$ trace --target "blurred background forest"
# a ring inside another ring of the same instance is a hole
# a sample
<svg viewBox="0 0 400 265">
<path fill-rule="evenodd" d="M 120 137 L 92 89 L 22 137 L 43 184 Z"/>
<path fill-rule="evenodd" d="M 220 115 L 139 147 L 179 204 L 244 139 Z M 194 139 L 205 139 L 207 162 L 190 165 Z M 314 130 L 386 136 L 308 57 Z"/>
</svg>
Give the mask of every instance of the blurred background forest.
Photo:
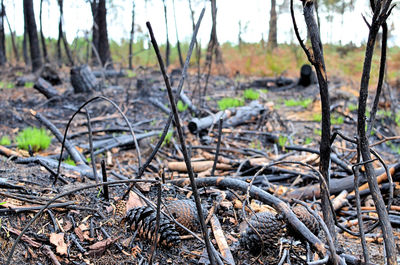
<svg viewBox="0 0 400 265">
<path fill-rule="evenodd" d="M 91 46 L 97 47 L 94 42 L 93 29 L 97 28 L 93 7 L 105 1 L 107 38 L 110 52 L 110 60 L 120 68 L 131 68 L 139 66 L 157 66 L 156 57 L 149 44 L 148 34 L 145 28 L 145 22 L 150 21 L 155 29 L 163 54 L 169 49 L 168 64 L 173 68 L 180 66 L 178 45 L 184 58 L 187 51 L 193 24 L 193 19 L 197 17 L 202 7 L 207 7 L 206 15 L 198 37 L 201 48 L 192 58 L 192 65 L 197 64 L 199 56 L 201 66 L 205 63 L 206 54 L 212 40 L 210 29 L 212 29 L 212 0 L 143 0 L 139 1 L 117 0 L 98 1 L 76 0 L 48 0 L 16 1 L 2 0 L 2 22 L 0 26 L 0 42 L 4 43 L 5 58 L 1 62 L 21 66 L 31 64 L 28 34 L 24 22 L 23 2 L 32 2 L 38 34 L 41 55 L 45 61 L 62 65 L 80 64 L 85 63 L 91 64 L 96 63 Z M 223 67 L 213 67 L 213 73 L 233 75 L 237 74 L 261 76 L 297 75 L 299 69 L 307 60 L 294 37 L 289 9 L 289 0 L 262 0 L 240 1 L 217 0 L 216 4 L 216 44 L 222 56 L 219 61 L 223 63 Z M 360 80 L 368 27 L 363 20 L 363 16 L 371 17 L 368 1 L 354 0 L 318 0 L 317 16 L 322 29 L 321 35 L 325 44 L 325 55 L 328 72 L 332 75 L 356 81 Z M 400 34 L 396 21 L 398 7 L 388 22 L 389 29 L 388 42 L 387 81 L 393 84 L 400 80 L 400 50 L 399 46 Z M 379 51 L 374 56 L 372 81 L 376 80 L 379 66 Z M 295 1 L 296 8 L 300 11 L 302 2 Z M 306 39 L 305 27 L 299 27 L 303 29 L 302 36 Z M 63 45 L 63 36 L 66 40 L 67 46 Z"/>
</svg>

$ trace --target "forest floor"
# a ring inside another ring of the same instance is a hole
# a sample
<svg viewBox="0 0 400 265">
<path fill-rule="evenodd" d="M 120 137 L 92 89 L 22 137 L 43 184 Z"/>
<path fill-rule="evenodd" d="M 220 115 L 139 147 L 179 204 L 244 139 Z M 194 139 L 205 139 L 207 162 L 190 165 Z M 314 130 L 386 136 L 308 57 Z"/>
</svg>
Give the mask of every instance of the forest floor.
<svg viewBox="0 0 400 265">
<path fill-rule="evenodd" d="M 13 140 L 0 153 L 0 244 L 1 248 L 0 263 L 4 264 L 18 235 L 43 205 L 59 194 L 97 182 L 84 175 L 67 154 L 58 181 L 53 186 L 54 174 L 37 161 L 58 161 L 62 145 L 54 136 L 49 148 L 31 154 L 38 160 L 31 159 L 28 151 L 18 148 L 16 141 L 18 133 L 28 126 L 46 128 L 34 115 L 41 114 L 64 133 L 68 121 L 83 103 L 96 96 L 104 96 L 115 102 L 126 116 L 140 140 L 139 144 L 143 163 L 150 155 L 159 138 L 167 120 L 168 115 L 152 104 L 149 99 L 156 99 L 168 108 L 168 98 L 162 76 L 157 69 L 137 68 L 131 76 L 103 80 L 106 85 L 98 91 L 88 94 L 73 94 L 68 68 L 60 71 L 62 84 L 55 87 L 61 96 L 49 101 L 28 83 L 23 86 L 0 89 L 0 138 L 6 135 Z M 310 169 L 290 162 L 302 162 L 318 170 L 319 156 L 309 150 L 319 151 L 321 111 L 318 86 L 314 84 L 304 87 L 295 85 L 286 88 L 277 86 L 273 78 L 263 87 L 255 87 L 253 82 L 262 78 L 239 76 L 232 77 L 211 76 L 208 81 L 207 90 L 203 93 L 207 77 L 190 74 L 184 86 L 184 91 L 198 109 L 201 117 L 220 112 L 219 101 L 224 98 L 236 98 L 245 106 L 260 107 L 259 113 L 248 117 L 233 127 L 226 126 L 221 131 L 221 148 L 215 175 L 249 181 L 255 176 L 253 184 L 291 204 L 291 194 L 304 187 L 314 189 L 319 177 Z M 125 215 L 128 209 L 145 203 L 132 191 L 127 199 L 123 197 L 130 183 L 109 186 L 109 200 L 105 200 L 103 188 L 95 187 L 73 192 L 57 200 L 55 207 L 45 211 L 28 229 L 13 253 L 11 264 L 74 264 L 147 264 L 152 244 L 148 238 L 155 221 L 148 221 L 137 234 L 126 225 Z M 139 168 L 137 151 L 131 141 L 120 146 L 121 137 L 130 134 L 124 120 L 115 108 L 105 100 L 97 100 L 88 105 L 93 135 L 94 151 L 101 151 L 95 158 L 95 165 L 101 176 L 101 160 L 105 161 L 108 180 L 121 180 L 135 177 Z M 222 230 L 236 264 L 278 264 L 283 251 L 276 252 L 279 256 L 271 256 L 267 251 L 262 255 L 253 255 L 239 242 L 246 225 L 245 216 L 271 208 L 254 199 L 245 208 L 246 192 L 218 187 L 199 187 L 200 197 L 207 214 L 213 211 L 222 226 Z M 193 200 L 193 194 L 188 181 L 182 184 L 177 181 L 188 178 L 187 171 L 177 168 L 183 161 L 182 151 L 175 127 L 171 126 L 173 131 L 141 177 L 146 180 L 162 177 L 161 198 L 164 203 L 186 199 Z M 397 109 L 400 87 L 384 87 L 374 130 L 370 138 L 371 143 L 382 142 L 374 147 L 390 168 L 399 164 L 400 146 L 400 114 Z M 358 94 L 358 84 L 334 77 L 330 82 L 332 128 L 352 138 L 356 135 Z M 202 169 L 196 169 L 198 178 L 210 176 L 219 133 L 217 124 L 195 135 L 189 131 L 188 124 L 193 118 L 191 111 L 181 106 L 180 116 L 192 162 L 201 164 Z M 155 264 L 208 264 L 204 245 L 197 239 L 179 232 L 182 243 L 173 247 L 158 246 L 153 260 Z M 342 165 L 332 162 L 332 180 L 351 179 L 351 165 L 356 163 L 356 146 L 337 137 L 332 146 L 335 155 Z M 339 223 L 353 231 L 358 231 L 355 199 L 352 193 L 354 186 L 351 181 L 331 194 L 333 201 L 344 188 L 348 190 L 344 204 L 335 211 Z M 86 115 L 78 114 L 70 125 L 67 138 L 86 159 L 87 167 L 91 167 Z M 400 251 L 400 172 L 395 171 L 392 177 L 395 184 L 393 206 L 390 214 L 398 251 Z M 385 264 L 381 229 L 377 227 L 366 235 L 372 264 Z M 362 259 L 361 240 L 337 228 L 338 250 Z M 360 197 L 366 227 L 370 227 L 378 219 L 368 190 Z M 137 183 L 135 190 L 156 205 L 158 184 Z M 3 82 L 13 84 L 23 69 L 10 69 L 1 73 Z M 305 253 L 298 254 L 287 244 L 281 247 L 289 251 L 292 264 L 305 264 Z M 298 197 L 318 210 L 319 193 Z M 215 235 L 216 227 L 209 225 L 211 241 L 217 250 L 220 238 Z M 381 186 L 386 203 L 389 195 L 387 181 L 382 181 Z M 170 75 L 173 88 L 178 85 L 180 75 Z M 378 175 L 383 173 L 382 165 L 377 161 L 373 161 Z M 253 100 L 249 89 L 257 94 L 256 105 L 250 105 Z M 288 163 L 266 167 L 280 160 Z M 51 171 L 57 171 L 57 167 L 48 162 Z M 193 226 L 194 232 L 200 234 L 199 226 Z M 325 240 L 324 232 L 320 232 L 319 238 Z M 361 181 L 365 182 L 361 168 Z M 375 93 L 370 93 L 370 103 Z"/>
</svg>

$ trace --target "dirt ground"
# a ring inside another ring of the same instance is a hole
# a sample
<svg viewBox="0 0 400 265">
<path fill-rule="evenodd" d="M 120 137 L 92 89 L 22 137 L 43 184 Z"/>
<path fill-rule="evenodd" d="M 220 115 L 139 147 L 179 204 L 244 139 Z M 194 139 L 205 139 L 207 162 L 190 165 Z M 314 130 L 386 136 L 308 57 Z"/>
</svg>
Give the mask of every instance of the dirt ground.
<svg viewBox="0 0 400 265">
<path fill-rule="evenodd" d="M 56 201 L 62 206 L 49 209 L 29 227 L 13 254 L 11 264 L 55 264 L 55 259 L 62 264 L 146 264 L 151 252 L 151 241 L 134 234 L 125 224 L 126 203 L 138 203 L 138 198 L 122 199 L 130 184 L 109 186 L 110 198 L 107 202 L 100 187 L 74 192 Z M 137 134 L 155 132 L 153 136 L 139 141 L 143 161 L 147 160 L 157 141 L 168 116 L 147 99 L 152 98 L 169 105 L 162 77 L 157 69 L 137 69 L 133 78 L 111 78 L 105 81 L 106 87 L 89 94 L 74 94 L 66 71 L 60 72 L 63 83 L 56 87 L 62 97 L 50 101 L 32 87 L 18 87 L 0 90 L 0 136 L 7 135 L 14 139 L 20 130 L 28 126 L 44 127 L 32 114 L 32 110 L 45 116 L 63 133 L 70 117 L 87 100 L 95 96 L 102 95 L 114 101 L 128 118 Z M 281 160 L 304 161 L 318 170 L 319 159 L 308 153 L 285 149 L 276 140 L 271 140 L 270 135 L 285 136 L 284 145 L 305 147 L 318 150 L 320 125 L 314 116 L 320 113 L 319 91 L 317 84 L 308 87 L 294 86 L 288 89 L 276 87 L 253 88 L 260 92 L 258 100 L 265 108 L 265 114 L 254 117 L 244 124 L 223 131 L 220 156 L 231 162 L 230 168 L 217 168 L 215 176 L 251 177 L 260 169 L 260 165 L 250 165 L 244 161 L 262 156 L 271 162 Z M 37 212 L 39 208 L 23 209 L 42 205 L 59 194 L 96 182 L 72 170 L 62 169 L 60 180 L 53 186 L 54 176 L 43 166 L 36 163 L 17 163 L 14 157 L 0 156 L 0 178 L 13 186 L 0 186 L 0 202 L 7 202 L 0 207 L 0 244 L 1 248 L 0 263 L 4 264 L 18 234 Z M 209 187 L 199 189 L 203 206 L 209 211 L 222 193 L 226 195 L 215 212 L 222 226 L 223 232 L 237 264 L 277 264 L 280 257 L 254 256 L 240 244 L 241 226 L 245 225 L 242 208 L 239 202 L 246 200 L 246 194 L 239 191 Z M 183 89 L 204 116 L 218 111 L 218 100 L 227 97 L 240 97 L 256 78 L 237 76 L 233 78 L 218 76 L 210 77 L 207 90 L 202 94 L 206 78 L 190 75 Z M 167 181 L 188 177 L 187 173 L 170 170 L 170 162 L 183 162 L 178 136 L 175 132 L 169 143 L 165 143 L 143 175 L 143 179 L 165 178 L 166 182 L 162 187 L 161 197 L 163 202 L 179 199 L 194 199 L 189 185 L 181 186 L 172 184 Z M 340 80 L 331 80 L 330 85 L 332 112 L 335 118 L 342 117 L 342 121 L 331 126 L 350 137 L 355 137 L 357 113 L 348 106 L 357 104 L 358 85 Z M 286 191 L 318 183 L 309 170 L 295 166 L 281 166 L 289 172 L 261 172 L 265 178 L 253 184 L 284 199 Z M 107 140 L 129 133 L 124 121 L 112 105 L 99 100 L 87 107 L 92 118 L 93 142 Z M 109 178 L 115 180 L 134 177 L 139 167 L 136 149 L 130 144 L 126 146 L 116 146 L 96 156 L 95 163 L 99 173 L 101 160 L 105 160 Z M 153 261 L 157 264 L 207 264 L 206 252 L 203 244 L 192 237 L 183 238 L 180 246 L 169 248 L 158 246 Z M 218 140 L 218 129 L 216 125 L 206 136 L 192 135 L 186 127 L 192 118 L 190 110 L 179 113 L 193 160 L 212 160 L 207 154 L 215 155 L 214 149 L 205 152 L 204 146 L 215 147 Z M 85 157 L 89 157 L 86 115 L 78 115 L 72 123 L 68 135 L 71 142 Z M 376 131 L 369 141 L 376 142 L 387 137 L 399 135 L 400 131 L 393 118 L 382 115 L 376 121 Z M 384 264 L 384 252 L 380 227 L 367 234 L 369 252 L 372 264 Z M 361 259 L 362 251 L 360 240 L 338 230 L 338 250 Z M 333 145 L 334 153 L 348 165 L 355 162 L 355 146 L 337 138 Z M 399 154 L 395 151 L 399 144 L 394 141 L 392 146 L 381 144 L 375 147 L 389 166 L 398 163 Z M 339 223 L 356 220 L 354 199 L 349 199 L 343 209 L 336 212 Z M 49 148 L 33 155 L 58 160 L 62 145 L 54 138 Z M 157 203 L 157 186 L 148 182 L 136 185 L 146 198 Z M 398 243 L 400 233 L 399 210 L 391 211 L 393 218 L 394 235 Z M 286 102 L 290 99 L 312 99 L 308 106 L 290 106 Z M 332 176 L 336 178 L 349 176 L 338 165 L 332 164 Z M 381 104 L 390 111 L 391 96 L 385 90 Z M 28 152 L 19 150 L 14 142 L 8 148 L 15 151 L 23 158 L 29 156 Z M 15 71 L 2 73 L 4 80 L 16 80 Z M 369 227 L 376 219 L 376 212 L 365 212 L 371 219 L 365 222 Z M 369 194 L 362 196 L 362 206 L 372 205 Z M 395 190 L 394 206 L 400 207 L 400 194 Z M 397 98 L 400 88 L 392 87 L 392 97 Z M 173 86 L 177 86 L 179 76 L 171 75 Z M 304 263 L 306 257 L 301 257 L 291 264 Z M 397 171 L 393 177 L 398 189 L 399 175 Z M 217 248 L 215 236 L 210 232 L 212 244 Z M 145 85 L 140 90 L 137 86 L 142 81 Z M 376 161 L 373 165 L 378 169 L 382 166 Z M 252 207 L 256 207 L 261 202 L 253 201 Z M 308 199 L 310 205 L 318 199 Z M 348 226 L 356 232 L 357 226 Z M 245 105 L 250 104 L 250 100 L 244 100 Z M 387 189 L 383 195 L 387 200 Z M 322 232 L 319 238 L 325 238 Z"/>
</svg>

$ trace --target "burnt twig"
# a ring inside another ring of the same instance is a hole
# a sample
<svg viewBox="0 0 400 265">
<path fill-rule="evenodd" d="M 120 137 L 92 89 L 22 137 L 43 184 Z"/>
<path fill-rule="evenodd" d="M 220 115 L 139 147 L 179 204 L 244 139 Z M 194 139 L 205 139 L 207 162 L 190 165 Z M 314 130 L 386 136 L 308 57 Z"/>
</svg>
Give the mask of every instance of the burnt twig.
<svg viewBox="0 0 400 265">
<path fill-rule="evenodd" d="M 211 248 L 206 226 L 204 221 L 204 217 L 200 200 L 196 185 L 193 171 L 185 142 L 185 139 L 183 134 L 183 130 L 180 123 L 179 115 L 177 109 L 176 104 L 168 76 L 167 76 L 163 60 L 160 53 L 157 42 L 156 42 L 150 22 L 146 22 L 146 25 L 149 31 L 152 43 L 159 63 L 160 69 L 163 75 L 168 94 L 169 99 L 176 126 L 186 166 L 188 170 L 188 174 L 191 181 L 192 190 L 196 205 L 203 235 L 211 265 L 215 265 L 215 258 Z"/>
<path fill-rule="evenodd" d="M 360 92 L 358 106 L 357 132 L 358 138 L 358 145 L 363 161 L 367 161 L 371 160 L 371 152 L 370 152 L 368 136 L 365 129 L 366 125 L 366 107 L 368 95 L 368 89 L 375 43 L 379 29 L 389 16 L 393 8 L 390 0 L 382 2 L 378 1 L 375 7 L 375 3 L 371 0 L 371 6 L 373 10 L 373 15 L 371 24 L 369 29 L 369 33 L 366 48 L 362 75 L 360 85 Z M 377 182 L 375 169 L 371 163 L 367 163 L 365 166 L 367 178 L 372 197 L 375 204 L 381 227 L 384 242 L 387 261 L 388 265 L 397 264 L 396 255 L 397 251 L 395 241 L 393 235 L 393 231 L 385 205 L 384 201 Z"/>
</svg>

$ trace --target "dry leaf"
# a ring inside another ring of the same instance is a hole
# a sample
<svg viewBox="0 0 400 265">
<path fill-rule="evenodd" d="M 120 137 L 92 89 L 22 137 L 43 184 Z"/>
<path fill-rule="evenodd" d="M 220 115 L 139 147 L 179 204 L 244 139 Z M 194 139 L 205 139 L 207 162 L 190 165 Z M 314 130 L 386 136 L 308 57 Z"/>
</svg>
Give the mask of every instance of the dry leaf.
<svg viewBox="0 0 400 265">
<path fill-rule="evenodd" d="M 145 205 L 145 202 L 135 193 L 131 191 L 130 190 L 128 201 L 126 203 L 126 211 L 127 211 L 133 208 L 138 207 Z"/>
<path fill-rule="evenodd" d="M 56 246 L 56 252 L 62 255 L 67 255 L 67 250 L 68 246 L 65 242 L 64 239 L 64 233 L 51 233 L 50 236 L 50 243 Z"/>
<path fill-rule="evenodd" d="M 90 252 L 89 250 L 88 254 L 91 255 L 102 253 L 106 250 L 106 248 L 112 244 L 117 240 L 123 236 L 119 236 L 119 237 L 112 239 L 114 238 L 109 238 L 102 241 L 97 242 L 89 246 Z"/>
</svg>

